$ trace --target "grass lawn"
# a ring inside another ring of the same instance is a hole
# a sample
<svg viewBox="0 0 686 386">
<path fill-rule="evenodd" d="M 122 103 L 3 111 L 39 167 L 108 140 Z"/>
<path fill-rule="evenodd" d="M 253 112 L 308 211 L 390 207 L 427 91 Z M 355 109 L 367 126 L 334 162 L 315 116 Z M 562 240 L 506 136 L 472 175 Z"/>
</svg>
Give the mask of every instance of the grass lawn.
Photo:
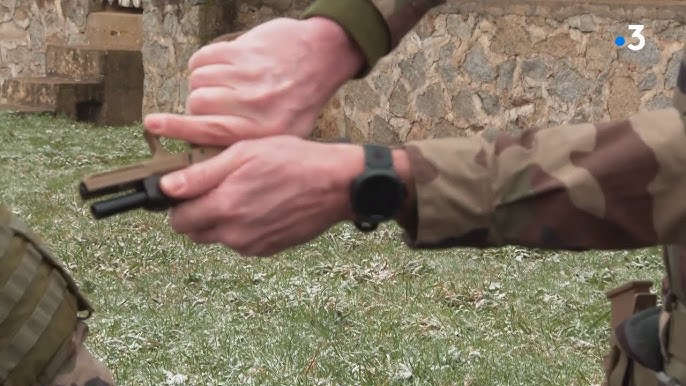
<svg viewBox="0 0 686 386">
<path fill-rule="evenodd" d="M 0 198 L 45 238 L 98 309 L 91 322 L 90 348 L 112 369 L 120 385 L 292 385 L 598 385 L 602 378 L 601 357 L 607 351 L 609 308 L 604 291 L 631 279 L 661 280 L 661 257 L 658 249 L 587 253 L 547 252 L 520 248 L 411 251 L 402 245 L 399 228 L 392 224 L 371 235 L 362 235 L 348 225 L 339 225 L 311 243 L 269 259 L 245 259 L 222 247 L 197 245 L 170 231 L 164 214 L 141 211 L 95 222 L 75 190 L 80 177 L 148 158 L 148 151 L 139 127 L 97 128 L 47 116 L 0 113 Z"/>
</svg>

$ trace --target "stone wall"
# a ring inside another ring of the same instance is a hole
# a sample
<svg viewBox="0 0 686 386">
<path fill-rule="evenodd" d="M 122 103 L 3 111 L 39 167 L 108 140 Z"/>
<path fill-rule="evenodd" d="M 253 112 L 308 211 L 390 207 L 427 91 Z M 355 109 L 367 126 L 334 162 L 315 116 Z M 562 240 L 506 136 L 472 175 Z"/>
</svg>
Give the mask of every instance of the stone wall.
<svg viewBox="0 0 686 386">
<path fill-rule="evenodd" d="M 46 44 L 83 44 L 86 25 L 87 12 L 102 5 L 99 0 L 0 0 L 0 82 L 11 77 L 40 75 L 44 74 L 45 62 L 45 50 Z"/>
<path fill-rule="evenodd" d="M 182 112 L 187 92 L 187 63 L 190 56 L 208 40 L 206 36 L 213 33 L 217 35 L 230 28 L 228 21 L 232 18 L 227 12 L 227 7 L 218 1 L 149 0 L 144 2 L 143 21 L 145 37 L 142 50 L 145 74 L 143 109 L 144 113 L 163 111 L 168 112 Z"/>
<path fill-rule="evenodd" d="M 433 11 L 404 39 L 394 53 L 381 61 L 367 78 L 349 83 L 333 98 L 319 122 L 317 135 L 323 137 L 349 136 L 353 141 L 369 141 L 394 144 L 416 139 L 472 134 L 484 130 L 507 130 L 513 132 L 531 126 L 545 127 L 570 122 L 574 123 L 621 118 L 643 109 L 655 109 L 669 106 L 676 79 L 681 50 L 686 42 L 685 8 L 663 1 L 659 7 L 623 5 L 631 1 L 616 1 L 603 5 L 546 6 L 546 0 L 530 5 L 510 1 L 507 7 L 497 6 L 498 0 L 470 4 L 454 2 Z M 615 36 L 630 37 L 629 24 L 645 24 L 646 47 L 636 52 L 614 45 Z"/>
</svg>

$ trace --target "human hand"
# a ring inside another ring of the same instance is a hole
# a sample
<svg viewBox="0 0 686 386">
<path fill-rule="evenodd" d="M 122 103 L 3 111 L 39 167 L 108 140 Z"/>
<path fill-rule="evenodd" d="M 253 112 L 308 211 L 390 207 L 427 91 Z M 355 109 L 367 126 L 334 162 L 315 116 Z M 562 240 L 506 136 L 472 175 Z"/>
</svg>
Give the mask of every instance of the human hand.
<svg viewBox="0 0 686 386">
<path fill-rule="evenodd" d="M 193 55 L 189 62 L 191 90 L 186 103 L 186 115 L 162 114 L 149 114 L 144 121 L 145 128 L 153 134 L 181 139 L 195 144 L 218 145 L 230 145 L 241 140 L 275 135 L 288 134 L 305 137 L 312 131 L 314 123 L 324 105 L 344 82 L 353 77 L 362 67 L 364 60 L 361 52 L 339 25 L 328 19 L 316 17 L 305 20 L 275 19 L 258 26 L 232 41 L 215 43 L 202 48 Z"/>
<path fill-rule="evenodd" d="M 176 232 L 185 234 L 198 243 L 221 243 L 243 255 L 256 256 L 268 256 L 315 238 L 337 222 L 353 218 L 348 205 L 350 183 L 364 168 L 364 156 L 362 147 L 348 144 L 327 144 L 308 141 L 292 136 L 276 136 L 267 138 L 239 142 L 213 158 L 164 176 L 160 188 L 168 195 L 185 201 L 170 210 L 170 224 Z"/>
</svg>

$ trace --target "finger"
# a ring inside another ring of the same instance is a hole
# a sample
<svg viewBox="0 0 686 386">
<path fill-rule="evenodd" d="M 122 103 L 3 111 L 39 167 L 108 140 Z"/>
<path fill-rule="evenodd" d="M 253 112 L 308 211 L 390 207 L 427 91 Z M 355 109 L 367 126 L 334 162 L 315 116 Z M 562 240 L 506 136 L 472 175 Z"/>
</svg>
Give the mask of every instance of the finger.
<svg viewBox="0 0 686 386">
<path fill-rule="evenodd" d="M 233 89 L 235 83 L 233 74 L 235 73 L 232 66 L 224 64 L 211 64 L 196 69 L 190 74 L 189 86 L 191 91 L 203 87 L 224 87 Z"/>
<path fill-rule="evenodd" d="M 219 235 L 217 232 L 217 227 L 211 227 L 206 229 L 197 231 L 187 232 L 186 235 L 193 241 L 197 243 L 206 244 L 210 244 L 219 242 Z"/>
<path fill-rule="evenodd" d="M 156 135 L 183 140 L 200 145 L 229 146 L 238 141 L 250 137 L 251 129 L 251 122 L 246 118 L 230 115 L 217 116 L 205 115 L 182 115 L 162 113 L 148 115 L 144 120 L 144 126 L 147 131 Z"/>
<path fill-rule="evenodd" d="M 185 212 L 187 206 L 197 207 L 199 211 L 207 212 L 209 208 L 213 207 L 212 202 L 207 203 L 207 197 L 212 195 L 206 194 L 217 186 L 240 165 L 230 148 L 218 155 L 202 162 L 197 163 L 183 169 L 169 173 L 163 176 L 160 182 L 160 189 L 169 196 L 180 199 L 189 199 L 204 195 L 196 200 L 192 201 L 177 208 L 177 212 Z"/>
<path fill-rule="evenodd" d="M 248 95 L 245 90 L 241 92 L 232 88 L 209 86 L 195 89 L 191 91 L 187 98 L 190 112 L 195 115 L 237 115 L 236 112 L 242 111 L 239 105 L 239 101 L 244 100 Z"/>
<path fill-rule="evenodd" d="M 170 225 L 176 232 L 180 233 L 197 235 L 205 239 L 210 240 L 209 235 L 217 236 L 218 240 L 218 233 L 211 231 L 214 227 L 226 222 L 227 217 L 226 212 L 227 201 L 213 194 L 209 194 L 177 205 L 170 210 Z M 202 236 L 203 233 L 207 233 L 206 235 Z"/>
<path fill-rule="evenodd" d="M 226 227 L 222 227 L 220 224 L 216 226 L 203 230 L 192 232 L 188 232 L 186 235 L 194 242 L 202 244 L 220 244 L 233 250 L 241 256 L 244 257 L 266 257 L 277 253 L 279 250 L 274 250 L 264 251 L 261 247 L 253 245 L 247 245 L 247 243 L 239 243 L 235 245 L 228 241 L 225 232 L 227 232 Z"/>
<path fill-rule="evenodd" d="M 192 71 L 200 67 L 208 65 L 221 63 L 226 64 L 230 64 L 241 54 L 241 50 L 237 48 L 235 42 L 219 42 L 207 45 L 201 48 L 192 55 L 188 63 L 188 69 Z"/>
<path fill-rule="evenodd" d="M 222 87 L 234 90 L 244 88 L 246 83 L 249 88 L 256 82 L 259 82 L 265 79 L 265 70 L 255 65 L 243 67 L 225 64 L 211 64 L 194 69 L 190 75 L 189 86 L 191 91 L 199 88 L 208 87 Z"/>
</svg>

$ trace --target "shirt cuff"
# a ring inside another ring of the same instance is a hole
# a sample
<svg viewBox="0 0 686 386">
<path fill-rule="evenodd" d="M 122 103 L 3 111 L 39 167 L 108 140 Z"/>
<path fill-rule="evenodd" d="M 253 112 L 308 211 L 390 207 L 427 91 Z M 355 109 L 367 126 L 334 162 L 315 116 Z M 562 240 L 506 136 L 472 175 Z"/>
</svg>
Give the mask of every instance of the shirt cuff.
<svg viewBox="0 0 686 386">
<path fill-rule="evenodd" d="M 416 196 L 416 207 L 404 218 L 399 218 L 398 223 L 405 231 L 404 241 L 410 248 L 443 248 L 453 246 L 485 247 L 494 243 L 489 234 L 490 202 L 491 191 L 489 185 L 491 170 L 483 147 L 476 143 L 481 139 L 476 138 L 454 138 L 436 139 L 412 142 L 405 145 L 415 186 Z"/>
</svg>

